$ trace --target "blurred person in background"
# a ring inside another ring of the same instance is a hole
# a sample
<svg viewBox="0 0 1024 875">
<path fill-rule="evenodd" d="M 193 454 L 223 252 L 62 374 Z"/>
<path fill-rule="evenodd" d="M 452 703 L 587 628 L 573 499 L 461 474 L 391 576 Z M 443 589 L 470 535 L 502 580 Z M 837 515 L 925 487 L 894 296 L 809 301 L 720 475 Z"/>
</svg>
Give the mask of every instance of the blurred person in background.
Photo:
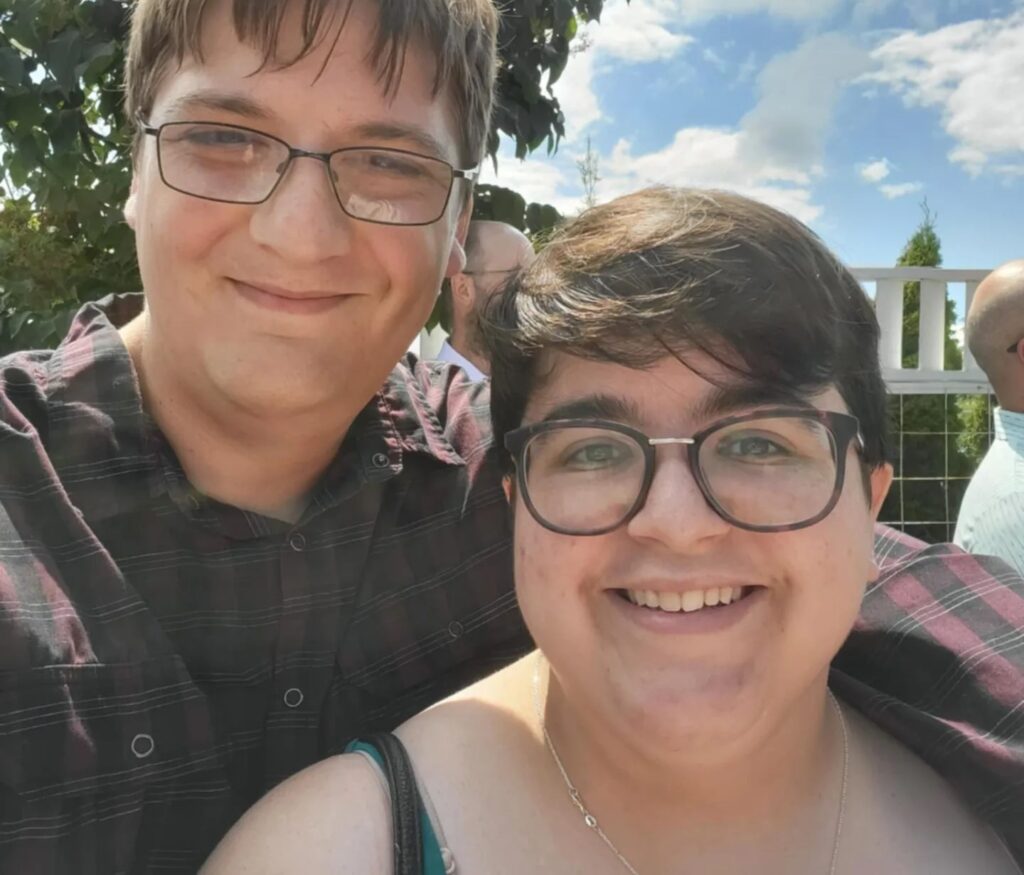
<svg viewBox="0 0 1024 875">
<path fill-rule="evenodd" d="M 503 222 L 476 220 L 470 223 L 466 241 L 466 267 L 448 280 L 452 329 L 438 354 L 438 359 L 458 365 L 474 380 L 481 380 L 491 371 L 485 354 L 480 346 L 477 323 L 479 314 L 493 295 L 501 288 L 516 271 L 531 261 L 534 254 L 530 240 L 516 228 Z"/>
<path fill-rule="evenodd" d="M 999 405 L 993 412 L 993 442 L 969 484 L 960 508 L 954 542 L 970 552 L 999 556 L 1024 575 L 1024 260 L 1015 260 L 998 267 L 978 285 L 969 310 L 965 326 L 965 340 L 975 360 L 988 376 Z"/>
</svg>

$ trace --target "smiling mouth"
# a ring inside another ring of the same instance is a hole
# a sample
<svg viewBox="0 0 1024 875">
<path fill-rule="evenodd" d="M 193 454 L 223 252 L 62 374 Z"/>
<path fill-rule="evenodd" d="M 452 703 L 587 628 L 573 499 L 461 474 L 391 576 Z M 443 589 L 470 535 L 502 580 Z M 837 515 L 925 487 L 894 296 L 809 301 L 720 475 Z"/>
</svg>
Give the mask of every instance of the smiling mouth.
<svg viewBox="0 0 1024 875">
<path fill-rule="evenodd" d="M 757 587 L 749 586 L 727 587 L 692 590 L 683 593 L 675 592 L 629 589 L 620 589 L 616 591 L 618 596 L 640 607 L 671 613 L 692 613 L 703 610 L 724 607 L 746 598 Z"/>
<path fill-rule="evenodd" d="M 301 294 L 297 295 L 285 290 L 269 289 L 235 280 L 234 285 L 237 292 L 248 301 L 265 309 L 283 313 L 308 314 L 318 314 L 331 310 L 347 299 L 348 295 L 338 294 Z"/>
</svg>

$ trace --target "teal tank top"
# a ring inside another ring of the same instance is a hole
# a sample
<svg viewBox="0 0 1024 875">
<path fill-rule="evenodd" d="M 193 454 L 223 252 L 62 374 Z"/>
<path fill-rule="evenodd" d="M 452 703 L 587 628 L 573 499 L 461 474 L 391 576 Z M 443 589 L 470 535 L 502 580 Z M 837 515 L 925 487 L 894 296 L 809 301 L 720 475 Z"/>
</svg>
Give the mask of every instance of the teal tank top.
<svg viewBox="0 0 1024 875">
<path fill-rule="evenodd" d="M 421 802 L 419 810 L 419 815 L 421 830 L 422 854 L 423 866 L 422 875 L 446 875 L 446 868 L 439 841 L 427 812 Z M 346 746 L 345 753 L 363 752 L 369 755 L 383 768 L 383 758 L 375 746 L 359 741 L 355 741 Z"/>
</svg>

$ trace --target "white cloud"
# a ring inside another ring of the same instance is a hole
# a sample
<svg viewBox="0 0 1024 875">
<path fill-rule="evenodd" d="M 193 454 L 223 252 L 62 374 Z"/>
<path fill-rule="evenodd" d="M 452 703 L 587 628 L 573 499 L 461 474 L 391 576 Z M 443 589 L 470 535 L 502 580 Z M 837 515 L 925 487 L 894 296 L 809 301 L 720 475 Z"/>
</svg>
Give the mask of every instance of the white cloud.
<svg viewBox="0 0 1024 875">
<path fill-rule="evenodd" d="M 689 20 L 708 19 L 721 16 L 750 14 L 762 12 L 773 16 L 797 20 L 812 20 L 824 18 L 836 12 L 843 4 L 845 0 L 677 0 L 678 14 Z"/>
<path fill-rule="evenodd" d="M 891 164 L 886 158 L 881 159 L 859 167 L 860 176 L 863 180 L 870 183 L 879 183 L 890 175 L 892 168 Z"/>
<path fill-rule="evenodd" d="M 593 87 L 594 71 L 594 61 L 593 48 L 571 59 L 565 71 L 553 88 L 566 119 L 566 142 L 571 142 L 576 139 L 582 131 L 602 118 L 602 111 Z"/>
<path fill-rule="evenodd" d="M 553 89 L 567 118 L 566 142 L 573 143 L 591 125 L 605 118 L 594 88 L 594 80 L 615 62 L 635 64 L 669 60 L 694 43 L 693 37 L 680 31 L 681 25 L 723 16 L 762 13 L 795 20 L 823 19 L 837 10 L 847 0 L 631 0 L 608 0 L 603 10 L 601 21 L 585 28 L 585 36 L 591 47 L 572 58 Z M 817 77 L 812 73 L 805 82 L 789 82 L 810 97 L 824 92 L 829 83 L 813 84 Z M 712 47 L 703 49 L 704 59 L 722 69 L 725 63 Z M 754 58 L 749 55 L 737 74 L 741 82 L 753 73 Z M 834 36 L 826 38 L 820 49 L 827 50 L 830 41 L 835 47 L 842 38 Z M 839 49 L 849 59 L 854 45 L 848 42 Z M 786 106 L 786 100 L 780 97 L 779 108 Z"/>
<path fill-rule="evenodd" d="M 886 198 L 891 200 L 906 196 L 910 194 L 923 190 L 923 184 L 919 182 L 909 182 L 911 183 L 891 184 L 883 184 L 878 188 Z"/>
<path fill-rule="evenodd" d="M 740 123 L 749 136 L 747 143 L 759 152 L 765 152 L 779 165 L 814 174 L 819 172 L 824 149 L 824 141 L 830 129 L 834 108 L 842 88 L 868 68 L 869 54 L 849 38 L 834 32 L 810 38 L 792 52 L 775 57 L 764 68 L 758 78 L 760 97 L 758 104 Z"/>
<path fill-rule="evenodd" d="M 607 3 L 602 15 L 600 24 L 587 31 L 593 40 L 593 49 L 607 56 L 629 62 L 647 62 L 671 58 L 694 40 L 691 36 L 670 29 L 679 20 L 672 15 L 671 5 L 657 0 L 634 0 L 628 5 L 620 1 Z"/>
<path fill-rule="evenodd" d="M 604 117 L 594 86 L 594 79 L 616 62 L 632 64 L 669 60 L 693 42 L 693 38 L 678 31 L 678 16 L 673 14 L 677 0 L 635 0 L 627 5 L 626 0 L 609 0 L 603 11 L 601 21 L 586 28 L 584 34 L 589 43 L 589 48 L 571 58 L 563 75 L 552 87 L 566 117 L 566 142 L 571 144 L 589 127 Z"/>
<path fill-rule="evenodd" d="M 999 174 L 1004 163 L 992 165 L 993 158 L 1008 159 L 1013 167 L 1024 151 L 1024 10 L 1020 8 L 1006 17 L 963 22 L 926 33 L 906 32 L 886 41 L 873 54 L 881 68 L 864 79 L 886 85 L 902 96 L 907 105 L 937 108 L 941 112 L 943 127 L 956 143 L 948 157 L 975 176 L 989 169 Z"/>
<path fill-rule="evenodd" d="M 487 161 L 482 169 L 480 180 L 481 184 L 496 184 L 516 191 L 529 202 L 551 204 L 564 213 L 573 213 L 579 209 L 581 199 L 579 179 L 575 174 L 569 175 L 556 162 L 543 160 L 537 152 L 526 161 L 516 159 L 509 146 L 499 154 L 498 170 L 496 174 L 492 162 Z"/>
<path fill-rule="evenodd" d="M 893 4 L 896 0 L 855 0 L 851 14 L 851 18 L 855 25 L 862 26 L 885 13 Z"/>
<path fill-rule="evenodd" d="M 770 203 L 809 223 L 817 220 L 823 209 L 813 201 L 812 185 L 823 172 L 824 147 L 832 122 L 835 104 L 845 84 L 865 71 L 869 54 L 848 39 L 834 33 L 811 37 L 794 51 L 774 58 L 758 76 L 758 104 L 733 128 L 693 126 L 679 129 L 667 145 L 647 152 L 639 152 L 629 138 L 621 138 L 609 155 L 600 156 L 597 195 L 603 201 L 654 183 L 733 190 Z M 578 184 L 573 191 L 579 206 Z M 575 176 L 575 167 L 563 179 Z"/>
<path fill-rule="evenodd" d="M 600 166 L 602 179 L 597 189 L 600 200 L 606 200 L 648 185 L 659 183 L 706 188 L 721 188 L 739 192 L 766 202 L 795 215 L 806 222 L 814 221 L 821 213 L 821 208 L 812 203 L 808 180 L 798 172 L 775 167 L 766 155 L 756 162 L 749 159 L 753 151 L 747 144 L 749 135 L 742 131 L 695 127 L 679 130 L 671 143 L 662 149 L 644 154 L 634 154 L 632 144 L 622 139 Z"/>
<path fill-rule="evenodd" d="M 714 67 L 720 72 L 724 73 L 728 68 L 728 63 L 713 49 L 709 47 L 702 50 L 702 56 L 710 65 Z"/>
<path fill-rule="evenodd" d="M 878 190 L 886 199 L 893 200 L 923 190 L 923 184 L 919 182 L 889 183 L 882 183 L 891 176 L 895 166 L 885 157 L 859 166 L 858 171 L 862 180 L 876 186 Z"/>
</svg>

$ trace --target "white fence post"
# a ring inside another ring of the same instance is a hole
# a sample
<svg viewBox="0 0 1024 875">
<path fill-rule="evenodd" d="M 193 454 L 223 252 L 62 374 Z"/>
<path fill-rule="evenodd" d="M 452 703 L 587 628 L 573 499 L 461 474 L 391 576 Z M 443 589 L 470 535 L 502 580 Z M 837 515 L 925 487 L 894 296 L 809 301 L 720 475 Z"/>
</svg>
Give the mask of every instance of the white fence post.
<svg viewBox="0 0 1024 875">
<path fill-rule="evenodd" d="M 922 280 L 920 284 L 919 357 L 919 369 L 923 371 L 942 372 L 944 368 L 945 341 L 946 337 L 945 320 L 946 298 L 946 283 L 934 280 Z"/>
<path fill-rule="evenodd" d="M 964 323 L 965 327 L 965 334 L 963 348 L 964 371 L 978 371 L 979 367 L 973 357 L 966 343 L 966 320 L 974 297 L 978 286 L 980 283 L 976 281 L 969 281 L 965 285 Z"/>
<path fill-rule="evenodd" d="M 875 301 L 876 316 L 880 325 L 880 358 L 883 369 L 902 369 L 903 297 L 903 282 L 896 280 L 884 279 L 877 281 Z"/>
</svg>

